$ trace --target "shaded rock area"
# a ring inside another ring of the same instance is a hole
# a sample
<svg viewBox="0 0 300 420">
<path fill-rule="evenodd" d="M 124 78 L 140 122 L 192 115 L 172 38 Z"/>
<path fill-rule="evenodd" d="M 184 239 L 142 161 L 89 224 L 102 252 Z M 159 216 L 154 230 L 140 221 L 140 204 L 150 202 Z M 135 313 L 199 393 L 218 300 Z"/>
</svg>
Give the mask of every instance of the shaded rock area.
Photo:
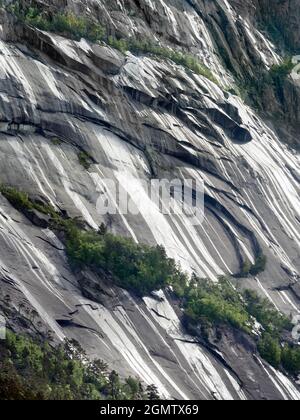
<svg viewBox="0 0 300 420">
<path fill-rule="evenodd" d="M 300 157 L 285 143 L 296 144 L 299 140 L 299 132 L 287 129 L 285 123 L 276 128 L 229 91 L 237 77 L 245 78 L 261 68 L 265 71 L 280 61 L 279 51 L 257 23 L 267 11 L 265 2 L 247 1 L 170 0 L 166 1 L 47 1 L 49 13 L 60 7 L 98 19 L 113 36 L 136 36 L 147 37 L 196 55 L 210 68 L 219 81 L 218 85 L 169 60 L 141 54 L 122 53 L 105 45 L 93 44 L 85 40 L 77 41 L 19 24 L 1 8 L 0 18 L 0 181 L 24 191 L 72 217 L 79 217 L 94 230 L 104 223 L 111 232 L 134 238 L 135 242 L 164 245 L 169 256 L 175 258 L 184 270 L 216 281 L 220 275 L 237 275 L 246 260 L 253 264 L 262 252 L 268 259 L 266 270 L 255 278 L 235 279 L 237 287 L 254 289 L 272 301 L 279 310 L 288 315 L 300 312 Z M 5 297 L 9 294 L 11 310 L 19 313 L 20 301 L 39 315 L 22 326 L 19 315 L 9 319 L 16 330 L 41 331 L 45 337 L 50 331 L 54 342 L 68 337 L 77 339 L 91 357 L 101 358 L 124 376 L 138 376 L 147 384 L 156 384 L 162 396 L 181 399 L 300 399 L 298 385 L 263 362 L 255 352 L 253 343 L 241 333 L 224 330 L 208 341 L 191 334 L 184 325 L 180 309 L 172 296 L 161 292 L 139 299 L 116 287 L 106 273 L 73 272 L 68 263 L 62 242 L 48 227 L 48 220 L 36 210 L 24 215 L 16 210 L 0 194 L 0 276 L 1 306 L 5 307 Z M 205 215 L 203 222 L 195 225 L 187 215 L 163 215 L 146 193 L 145 186 L 153 178 L 179 178 L 194 178 L 204 183 Z M 95 206 L 100 196 L 109 197 L 108 180 L 113 180 L 123 187 L 139 209 L 139 215 L 100 215 Z M 299 120 L 299 86 L 286 87 L 286 111 L 294 122 Z M 297 7 L 292 1 L 274 2 L 274 8 L 297 25 L 297 17 L 287 11 Z M 87 170 L 78 158 L 80 152 L 86 153 L 91 164 Z M 287 31 L 286 38 L 297 49 L 299 38 Z M 271 91 L 269 112 L 283 107 L 273 102 Z"/>
</svg>

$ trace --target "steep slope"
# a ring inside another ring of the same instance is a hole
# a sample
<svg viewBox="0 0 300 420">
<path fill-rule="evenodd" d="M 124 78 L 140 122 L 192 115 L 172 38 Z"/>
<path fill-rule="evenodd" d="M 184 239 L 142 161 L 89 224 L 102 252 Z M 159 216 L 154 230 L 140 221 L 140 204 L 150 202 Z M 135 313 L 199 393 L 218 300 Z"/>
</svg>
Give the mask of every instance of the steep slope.
<svg viewBox="0 0 300 420">
<path fill-rule="evenodd" d="M 288 147 L 269 120 L 262 118 L 239 98 L 225 91 L 238 80 L 245 79 L 280 62 L 280 56 L 271 41 L 253 25 L 257 20 L 258 2 L 196 1 L 90 1 L 86 2 L 48 1 L 50 13 L 56 7 L 66 6 L 71 11 L 96 17 L 116 37 L 140 36 L 158 40 L 172 47 L 187 50 L 196 55 L 212 70 L 220 86 L 171 61 L 144 54 L 122 53 L 105 45 L 94 44 L 85 40 L 76 41 L 19 23 L 1 8 L 0 125 L 0 156 L 1 182 L 18 188 L 67 212 L 70 217 L 81 217 L 94 229 L 104 222 L 112 232 L 132 237 L 136 242 L 163 245 L 170 256 L 176 259 L 186 271 L 216 280 L 219 275 L 238 274 L 246 261 L 253 263 L 263 253 L 268 259 L 266 270 L 255 278 L 235 279 L 237 286 L 253 288 L 269 298 L 279 310 L 287 314 L 298 314 L 300 309 L 300 201 L 299 197 L 300 155 Z M 0 196 L 0 233 L 1 237 L 0 276 L 2 296 L 9 294 L 16 308 L 23 299 L 37 311 L 46 329 L 52 330 L 57 338 L 74 337 L 82 344 L 90 355 L 100 357 L 124 375 L 137 375 L 147 383 L 155 383 L 163 396 L 184 399 L 299 399 L 300 394 L 296 384 L 261 360 L 254 350 L 253 343 L 241 333 L 224 332 L 222 339 L 209 348 L 187 333 L 180 320 L 180 310 L 169 295 L 159 292 L 141 300 L 86 271 L 76 276 L 70 268 L 61 242 L 51 231 L 32 223 Z M 203 223 L 195 226 L 185 215 L 164 216 L 146 194 L 142 180 L 177 177 L 200 179 L 205 184 L 205 217 Z M 96 204 L 100 195 L 111 194 L 105 183 L 107 179 L 117 180 L 140 209 L 139 215 L 98 215 Z M 87 170 L 79 163 L 78 154 L 83 151 L 89 156 L 91 167 Z M 299 87 L 289 81 L 294 97 L 293 105 L 299 104 Z M 292 119 L 297 127 L 300 108 L 295 107 Z M 289 142 L 295 144 L 300 140 L 290 131 Z M 283 132 L 287 125 L 277 121 Z M 296 36 L 291 42 L 298 48 Z"/>
</svg>

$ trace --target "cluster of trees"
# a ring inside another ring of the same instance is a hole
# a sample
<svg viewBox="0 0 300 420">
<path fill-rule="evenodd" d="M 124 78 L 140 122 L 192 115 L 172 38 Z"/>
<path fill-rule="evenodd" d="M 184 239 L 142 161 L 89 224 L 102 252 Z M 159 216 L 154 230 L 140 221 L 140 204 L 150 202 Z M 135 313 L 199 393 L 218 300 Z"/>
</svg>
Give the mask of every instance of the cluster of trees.
<svg viewBox="0 0 300 420">
<path fill-rule="evenodd" d="M 281 367 L 292 375 L 296 377 L 300 374 L 300 350 L 299 346 L 281 342 L 280 338 L 269 333 L 265 333 L 262 337 L 258 344 L 258 349 L 261 357 L 277 369 Z"/>
<path fill-rule="evenodd" d="M 211 326 L 225 324 L 250 332 L 250 318 L 241 295 L 232 285 L 228 279 L 224 278 L 220 279 L 218 283 L 214 283 L 206 279 L 199 279 L 194 276 L 192 280 L 188 286 L 183 300 L 186 314 L 192 322 Z"/>
<path fill-rule="evenodd" d="M 7 330 L 6 340 L 0 341 L 0 400 L 6 400 L 26 399 L 59 400 L 101 400 L 105 399 L 116 400 L 159 399 L 159 395 L 155 386 L 152 385 L 145 389 L 138 379 L 130 377 L 122 381 L 116 371 L 108 371 L 107 365 L 100 360 L 89 361 L 80 345 L 74 340 L 68 341 L 56 347 L 52 347 L 46 342 L 41 342 L 28 336 L 19 335 Z"/>
<path fill-rule="evenodd" d="M 272 304 L 266 299 L 261 298 L 257 293 L 251 290 L 246 290 L 241 294 L 233 287 L 229 280 L 225 278 L 221 278 L 217 284 L 205 279 L 198 279 L 194 276 L 191 282 L 186 286 L 182 300 L 186 315 L 189 321 L 206 328 L 209 327 L 227 325 L 237 328 L 251 335 L 253 329 L 255 320 L 260 323 L 263 332 L 261 337 L 258 339 L 257 348 L 262 358 L 276 368 L 282 368 L 291 374 L 296 376 L 300 374 L 300 347 L 284 341 L 283 337 L 286 332 L 291 332 L 292 328 L 290 320 L 278 312 Z"/>
<path fill-rule="evenodd" d="M 101 268 L 110 272 L 113 276 L 117 285 L 124 288 L 132 291 L 136 294 L 142 296 L 171 284 L 180 283 L 182 284 L 187 282 L 187 278 L 180 270 L 173 259 L 168 258 L 165 249 L 160 246 L 153 247 L 142 244 L 136 244 L 132 239 L 117 236 L 109 233 L 100 234 L 96 232 L 82 230 L 73 225 L 68 228 L 66 249 L 71 263 L 76 265 L 89 267 L 95 270 Z"/>
<path fill-rule="evenodd" d="M 278 312 L 272 304 L 266 299 L 261 298 L 255 291 L 246 289 L 242 294 L 234 287 L 229 279 L 225 277 L 220 278 L 218 282 L 214 283 L 207 279 L 200 279 L 193 275 L 191 282 L 187 283 L 183 293 L 181 295 L 186 314 L 189 318 L 191 322 L 199 323 L 203 323 L 210 326 L 226 324 L 245 331 L 250 334 L 253 329 L 255 320 L 260 323 L 264 331 L 274 337 L 279 338 L 284 331 L 291 331 L 292 327 L 290 320 Z"/>
<path fill-rule="evenodd" d="M 62 12 L 49 14 L 40 9 L 35 7 L 23 8 L 18 0 L 8 6 L 8 10 L 18 17 L 19 20 L 27 24 L 35 27 L 41 30 L 58 33 L 76 40 L 84 38 L 93 42 L 105 42 L 112 47 L 124 53 L 128 51 L 138 54 L 152 54 L 159 57 L 166 58 L 193 71 L 197 74 L 203 76 L 217 84 L 218 83 L 209 68 L 202 63 L 195 57 L 189 54 L 160 46 L 147 39 L 140 40 L 136 39 L 120 39 L 107 35 L 106 30 L 98 23 L 86 17 L 76 15 L 70 12 Z"/>
<path fill-rule="evenodd" d="M 258 344 L 258 349 L 261 356 L 273 366 L 277 368 L 281 366 L 290 373 L 296 375 L 300 374 L 300 347 L 286 342 L 282 338 L 285 331 L 291 333 L 293 327 L 289 319 L 278 312 L 269 300 L 260 298 L 254 291 L 246 290 L 244 296 L 248 313 L 260 323 L 264 332 Z"/>
<path fill-rule="evenodd" d="M 300 374 L 300 350 L 299 346 L 285 344 L 283 348 L 281 350 L 281 359 L 280 363 L 282 364 L 283 368 L 291 374 L 297 376 Z"/>
<path fill-rule="evenodd" d="M 15 188 L 0 184 L 0 191 L 14 207 L 28 216 L 31 210 L 36 210 L 51 217 L 48 226 L 54 230 L 64 231 L 66 239 L 66 251 L 72 265 L 90 268 L 94 270 L 101 269 L 109 271 L 113 276 L 116 284 L 137 294 L 143 296 L 155 290 L 174 284 L 177 289 L 184 287 L 188 280 L 186 276 L 181 271 L 173 259 L 168 258 L 165 249 L 160 246 L 153 247 L 142 244 L 137 244 L 131 239 L 107 233 L 106 228 L 102 225 L 98 232 L 84 229 L 78 220 L 66 219 L 50 205 L 38 203 L 31 199 L 28 194 Z"/>
<path fill-rule="evenodd" d="M 276 309 L 268 299 L 264 299 L 260 297 L 257 293 L 252 290 L 245 290 L 243 293 L 243 298 L 245 302 L 247 312 L 260 323 L 265 331 L 273 335 L 279 335 L 285 330 L 292 331 L 292 326 L 290 320 L 279 312 Z"/>
<path fill-rule="evenodd" d="M 246 290 L 244 293 L 244 297 L 246 304 L 247 312 L 261 324 L 264 332 L 258 344 L 258 350 L 261 356 L 273 366 L 277 368 L 281 366 L 290 373 L 296 375 L 300 373 L 300 348 L 289 343 L 284 343 L 282 337 L 285 332 L 292 332 L 292 325 L 289 319 L 276 310 L 269 300 L 260 298 L 254 291 Z"/>
</svg>

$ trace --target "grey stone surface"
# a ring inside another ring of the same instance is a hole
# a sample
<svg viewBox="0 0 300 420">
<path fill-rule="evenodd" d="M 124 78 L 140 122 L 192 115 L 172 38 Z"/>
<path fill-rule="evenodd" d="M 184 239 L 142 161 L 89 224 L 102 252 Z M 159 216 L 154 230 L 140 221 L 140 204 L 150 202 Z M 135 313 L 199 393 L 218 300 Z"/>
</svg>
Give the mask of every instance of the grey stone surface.
<svg viewBox="0 0 300 420">
<path fill-rule="evenodd" d="M 236 280 L 238 287 L 250 287 L 272 300 L 278 309 L 288 314 L 299 313 L 300 231 L 300 163 L 299 154 L 288 148 L 270 124 L 261 118 L 238 97 L 225 92 L 212 82 L 168 61 L 147 56 L 124 55 L 105 46 L 94 45 L 84 40 L 77 42 L 56 35 L 17 25 L 1 10 L 0 72 L 0 181 L 40 197 L 73 217 L 80 217 L 95 229 L 104 221 L 112 232 L 133 237 L 136 241 L 164 245 L 169 255 L 177 260 L 185 270 L 216 280 L 219 275 L 237 273 L 243 260 L 253 260 L 262 251 L 268 258 L 267 270 L 256 278 Z M 61 243 L 36 213 L 33 224 L 0 196 L 0 285 L 3 295 L 8 292 L 16 306 L 23 298 L 38 312 L 46 330 L 52 330 L 57 340 L 73 336 L 82 344 L 90 356 L 103 359 L 122 374 L 138 375 L 145 383 L 155 383 L 164 396 L 182 399 L 300 399 L 297 385 L 253 355 L 253 344 L 240 334 L 225 332 L 221 342 L 208 348 L 187 333 L 180 321 L 181 313 L 171 297 L 162 294 L 139 300 L 112 286 L 108 278 L 87 273 L 75 276 L 70 269 Z M 216 45 L 217 33 L 228 52 L 234 72 L 244 74 L 246 67 L 269 66 L 279 61 L 274 46 L 252 25 L 256 18 L 251 6 L 256 2 L 241 2 L 175 1 L 90 1 L 86 2 L 61 1 L 49 2 L 51 8 L 67 3 L 69 8 L 84 12 L 89 5 L 91 12 L 118 34 L 158 37 L 168 44 L 199 54 L 224 86 L 232 83 L 232 76 L 222 63 Z M 205 220 L 195 228 L 185 216 L 163 216 L 147 197 L 140 181 L 154 177 L 171 179 L 179 176 L 197 178 L 205 181 Z M 96 204 L 100 194 L 106 192 L 104 179 L 116 179 L 140 205 L 140 215 L 102 217 L 97 213 Z M 86 171 L 77 160 L 79 151 L 87 152 L 93 163 Z"/>
</svg>

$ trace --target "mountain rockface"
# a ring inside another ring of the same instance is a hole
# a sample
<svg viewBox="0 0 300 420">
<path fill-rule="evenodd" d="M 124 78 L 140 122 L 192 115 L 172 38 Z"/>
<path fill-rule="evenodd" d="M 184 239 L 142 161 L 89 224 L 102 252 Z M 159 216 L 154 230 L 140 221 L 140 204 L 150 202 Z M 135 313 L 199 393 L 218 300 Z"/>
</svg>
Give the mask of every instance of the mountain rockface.
<svg viewBox="0 0 300 420">
<path fill-rule="evenodd" d="M 50 14 L 61 8 L 98 20 L 113 37 L 149 39 L 198 57 L 213 72 L 218 84 L 169 60 L 145 54 L 123 53 L 106 45 L 73 40 L 20 23 L 10 12 L 0 9 L 0 154 L 1 182 L 27 192 L 32 197 L 62 210 L 71 217 L 80 217 L 95 230 L 104 222 L 112 232 L 131 237 L 137 242 L 164 245 L 169 256 L 175 258 L 185 270 L 215 280 L 222 275 L 237 275 L 246 261 L 253 263 L 263 253 L 268 259 L 266 270 L 255 278 L 235 279 L 236 287 L 255 289 L 285 314 L 300 314 L 300 156 L 290 145 L 299 145 L 300 87 L 289 76 L 285 79 L 280 96 L 273 85 L 258 91 L 259 113 L 249 106 L 237 95 L 231 93 L 236 86 L 257 78 L 281 62 L 283 54 L 267 30 L 271 11 L 276 32 L 284 34 L 278 45 L 296 53 L 299 48 L 299 1 L 217 0 L 89 0 L 85 1 L 47 0 L 23 3 L 41 4 Z M 261 360 L 250 339 L 240 332 L 224 331 L 209 343 L 188 334 L 181 322 L 180 310 L 170 295 L 161 291 L 141 300 L 111 285 L 108 279 L 86 271 L 75 275 L 67 261 L 62 242 L 41 223 L 32 223 L 0 194 L 0 281 L 2 296 L 9 294 L 16 307 L 23 301 L 37 311 L 46 331 L 51 329 L 57 341 L 67 337 L 76 338 L 91 357 L 102 358 L 121 374 L 138 376 L 147 384 L 156 384 L 162 396 L 183 399 L 300 399 L 300 392 L 297 384 Z M 177 178 L 196 178 L 205 183 L 205 217 L 203 223 L 195 226 L 184 215 L 164 216 L 146 194 L 142 180 L 149 182 L 153 178 Z M 125 189 L 140 209 L 139 215 L 99 215 L 95 206 L 100 195 L 111 194 L 105 183 L 112 178 Z M 91 165 L 87 171 L 78 161 L 80 151 L 89 156 Z"/>
</svg>

